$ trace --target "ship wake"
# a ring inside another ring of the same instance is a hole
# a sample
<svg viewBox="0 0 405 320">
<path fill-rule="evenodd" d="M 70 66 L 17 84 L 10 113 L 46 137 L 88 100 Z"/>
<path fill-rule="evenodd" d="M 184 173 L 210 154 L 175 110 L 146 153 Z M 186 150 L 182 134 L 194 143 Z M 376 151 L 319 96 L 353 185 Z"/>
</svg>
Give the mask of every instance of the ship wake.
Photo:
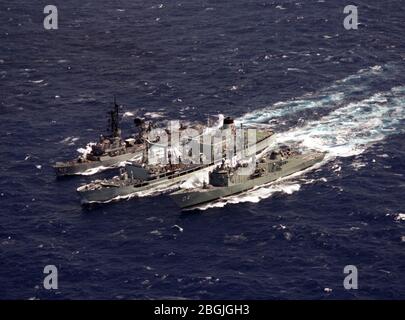
<svg viewBox="0 0 405 320">
<path fill-rule="evenodd" d="M 314 150 L 326 153 L 325 160 L 313 167 L 267 185 L 263 185 L 239 195 L 235 195 L 218 201 L 197 207 L 197 209 L 204 210 L 215 207 L 222 207 L 226 205 L 244 202 L 256 202 L 269 197 L 276 193 L 283 193 L 290 194 L 299 190 L 302 182 L 298 178 L 312 170 L 321 167 L 326 163 L 332 161 L 338 157 L 348 157 L 358 155 L 364 152 L 370 145 L 383 140 L 388 136 L 405 132 L 405 86 L 396 86 L 387 91 L 376 93 L 358 102 L 352 102 L 335 109 L 319 119 L 308 121 L 304 124 L 276 134 L 276 142 L 286 144 L 292 144 L 302 150 Z M 256 118 L 252 113 L 241 118 L 241 120 L 256 119 L 263 117 L 262 111 L 259 111 Z M 266 116 L 263 121 L 268 122 Z M 346 82 L 351 80 L 347 78 Z"/>
</svg>

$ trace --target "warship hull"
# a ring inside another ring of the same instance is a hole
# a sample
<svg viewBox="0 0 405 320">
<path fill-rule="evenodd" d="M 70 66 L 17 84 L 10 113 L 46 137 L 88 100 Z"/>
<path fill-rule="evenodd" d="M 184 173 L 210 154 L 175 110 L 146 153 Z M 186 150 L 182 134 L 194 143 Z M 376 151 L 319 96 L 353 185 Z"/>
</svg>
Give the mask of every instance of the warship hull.
<svg viewBox="0 0 405 320">
<path fill-rule="evenodd" d="M 82 204 L 101 203 L 105 203 L 127 197 L 136 193 L 137 192 L 145 191 L 146 189 L 151 187 L 151 185 L 141 186 L 137 186 L 133 185 L 121 186 L 111 186 L 107 188 L 92 190 L 84 190 L 77 189 L 80 196 Z"/>
<path fill-rule="evenodd" d="M 86 189 L 86 186 L 79 187 L 77 190 L 80 196 L 82 204 L 99 203 L 106 203 L 135 195 L 140 192 L 159 187 L 163 189 L 167 188 L 173 185 L 180 184 L 189 178 L 197 172 L 201 172 L 203 170 L 210 170 L 214 168 L 214 164 L 209 166 L 197 166 L 193 169 L 180 174 L 158 178 L 140 183 L 134 180 L 133 184 L 117 185 L 115 186 L 111 184 L 106 187 L 98 189 Z"/>
<path fill-rule="evenodd" d="M 170 196 L 181 209 L 191 209 L 199 205 L 232 195 L 244 192 L 258 186 L 275 181 L 280 178 L 288 176 L 311 167 L 316 164 L 322 161 L 324 157 L 324 153 L 317 153 L 315 154 L 305 155 L 291 159 L 279 170 L 257 178 L 248 180 L 248 181 L 226 187 L 212 187 L 208 189 L 192 190 L 193 191 L 182 190 L 174 192 Z"/>
<path fill-rule="evenodd" d="M 58 162 L 53 166 L 58 177 L 64 176 L 68 176 L 84 174 L 92 169 L 99 168 L 102 170 L 105 170 L 114 166 L 124 161 L 128 161 L 135 158 L 141 157 L 143 152 L 141 149 L 136 151 L 127 153 L 111 157 L 107 156 L 101 157 L 100 160 L 83 162 L 72 161 L 70 162 Z"/>
</svg>

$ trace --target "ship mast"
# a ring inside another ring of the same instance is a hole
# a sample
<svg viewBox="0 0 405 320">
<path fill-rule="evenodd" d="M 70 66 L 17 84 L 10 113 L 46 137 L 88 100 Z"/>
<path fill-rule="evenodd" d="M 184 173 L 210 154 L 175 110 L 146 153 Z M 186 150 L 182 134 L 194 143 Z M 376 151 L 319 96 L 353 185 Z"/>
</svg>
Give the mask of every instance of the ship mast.
<svg viewBox="0 0 405 320">
<path fill-rule="evenodd" d="M 116 98 L 114 95 L 114 108 L 113 110 L 109 112 L 110 119 L 109 120 L 109 130 L 111 134 L 112 137 L 120 137 L 119 120 L 119 107 L 117 103 L 116 102 Z"/>
</svg>

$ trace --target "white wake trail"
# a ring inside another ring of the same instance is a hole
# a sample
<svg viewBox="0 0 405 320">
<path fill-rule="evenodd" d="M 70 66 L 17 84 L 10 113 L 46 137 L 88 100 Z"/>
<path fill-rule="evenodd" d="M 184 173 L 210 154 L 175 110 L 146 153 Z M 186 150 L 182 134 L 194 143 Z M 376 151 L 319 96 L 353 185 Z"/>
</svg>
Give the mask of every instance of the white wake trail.
<svg viewBox="0 0 405 320">
<path fill-rule="evenodd" d="M 349 104 L 332 112 L 326 116 L 318 120 L 309 122 L 302 127 L 294 128 L 283 133 L 277 134 L 277 141 L 281 143 L 299 143 L 303 148 L 316 150 L 326 152 L 331 157 L 346 157 L 361 154 L 369 145 L 382 140 L 387 136 L 392 134 L 405 132 L 402 124 L 405 118 L 405 87 L 394 87 L 389 91 L 376 94 L 359 102 Z"/>
<path fill-rule="evenodd" d="M 388 91 L 375 94 L 370 97 L 359 102 L 349 104 L 332 112 L 318 120 L 310 121 L 303 126 L 293 128 L 285 132 L 276 134 L 276 142 L 297 145 L 304 150 L 314 150 L 326 153 L 325 159 L 319 164 L 305 170 L 263 186 L 259 186 L 240 195 L 236 195 L 197 207 L 197 209 L 204 210 L 216 207 L 222 207 L 228 204 L 247 202 L 256 203 L 279 192 L 290 194 L 300 189 L 300 184 L 297 178 L 308 172 L 321 167 L 326 163 L 338 157 L 347 157 L 361 154 L 372 144 L 378 142 L 390 135 L 405 132 L 405 86 L 398 86 Z"/>
</svg>

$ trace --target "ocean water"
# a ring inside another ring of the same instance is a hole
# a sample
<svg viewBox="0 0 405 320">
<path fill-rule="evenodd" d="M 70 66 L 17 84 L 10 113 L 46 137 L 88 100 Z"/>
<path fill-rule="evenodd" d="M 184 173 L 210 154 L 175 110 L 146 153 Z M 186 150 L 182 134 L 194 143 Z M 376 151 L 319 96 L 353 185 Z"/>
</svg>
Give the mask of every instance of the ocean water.
<svg viewBox="0 0 405 320">
<path fill-rule="evenodd" d="M 356 1 L 348 3 L 359 6 L 359 30 L 345 30 L 343 24 L 345 3 L 337 0 L 300 1 L 184 0 L 168 1 L 54 0 L 59 12 L 59 30 L 45 31 L 42 24 L 44 2 L 1 1 L 0 92 L 1 109 L 0 162 L 0 299 L 146 299 L 169 298 L 220 299 L 403 299 L 405 290 L 405 159 L 405 72 L 404 7 L 401 1 Z M 105 129 L 107 112 L 111 106 L 113 94 L 124 107 L 123 126 L 130 133 L 133 116 L 140 115 L 159 120 L 206 121 L 209 115 L 229 115 L 244 123 L 257 124 L 275 128 L 278 141 L 327 152 L 326 160 L 318 166 L 272 185 L 260 186 L 246 193 L 203 206 L 194 211 L 182 213 L 167 195 L 137 198 L 86 208 L 81 207 L 75 188 L 96 176 L 56 179 L 51 166 L 53 162 L 75 157 L 78 149 L 95 140 Z M 43 285 L 45 265 L 57 265 L 59 280 L 58 290 L 45 290 Z M 343 267 L 354 264 L 358 270 L 358 290 L 345 290 Z"/>
</svg>

